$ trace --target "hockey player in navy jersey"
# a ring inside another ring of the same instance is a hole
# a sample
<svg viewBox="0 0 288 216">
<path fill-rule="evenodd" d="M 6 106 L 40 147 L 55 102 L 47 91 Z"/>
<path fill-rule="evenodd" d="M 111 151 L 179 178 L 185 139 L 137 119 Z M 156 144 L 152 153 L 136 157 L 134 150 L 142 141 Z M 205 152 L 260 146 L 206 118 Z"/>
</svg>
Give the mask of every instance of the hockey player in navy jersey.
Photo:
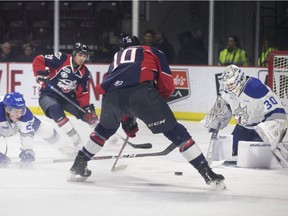
<svg viewBox="0 0 288 216">
<path fill-rule="evenodd" d="M 235 65 L 229 65 L 224 71 L 221 77 L 221 87 L 222 85 L 221 96 L 216 100 L 224 100 L 224 106 L 218 110 L 214 106 L 215 112 L 208 112 L 212 113 L 218 112 L 215 119 L 211 118 L 207 115 L 204 119 L 204 126 L 213 129 L 222 129 L 227 126 L 232 116 L 234 116 L 237 124 L 232 133 L 233 137 L 233 155 L 238 155 L 238 141 L 263 141 L 271 145 L 271 151 L 277 154 L 279 153 L 279 148 L 285 148 L 281 142 L 286 132 L 286 115 L 285 110 L 278 96 L 272 92 L 270 88 L 263 83 L 258 78 L 251 77 L 247 79 L 244 72 L 240 68 Z"/>
<path fill-rule="evenodd" d="M 50 125 L 40 120 L 32 114 L 30 110 L 26 107 L 25 100 L 19 92 L 12 92 L 5 95 L 3 101 L 0 102 L 0 136 L 7 137 L 13 136 L 18 133 L 20 134 L 20 140 L 21 144 L 19 156 L 21 160 L 21 165 L 31 165 L 35 158 L 35 153 L 33 150 L 33 139 L 35 135 L 41 137 L 45 140 L 52 144 L 56 143 L 59 138 L 57 131 Z M 11 161 L 9 157 L 6 155 L 8 146 L 6 146 L 6 152 L 0 152 L 0 167 L 8 166 Z"/>
<path fill-rule="evenodd" d="M 164 53 L 153 47 L 141 45 L 139 39 L 135 36 L 124 36 L 121 40 L 122 49 L 114 55 L 114 59 L 109 68 L 107 76 L 97 88 L 97 92 L 103 94 L 100 122 L 90 135 L 90 139 L 78 153 L 73 165 L 70 170 L 74 177 L 78 177 L 84 180 L 91 175 L 91 171 L 87 167 L 87 162 L 96 154 L 101 150 L 104 144 L 117 130 L 122 122 L 122 126 L 128 137 L 135 137 L 138 127 L 135 117 L 141 119 L 154 134 L 162 133 L 178 147 L 180 152 L 189 163 L 197 169 L 207 184 L 216 185 L 225 188 L 224 183 L 224 178 L 221 174 L 216 174 L 212 171 L 200 149 L 182 124 L 178 123 L 173 114 L 165 99 L 174 91 L 174 83 L 172 75 Z"/>
<path fill-rule="evenodd" d="M 97 119 L 94 108 L 90 103 L 90 97 L 88 89 L 88 82 L 90 79 L 90 72 L 84 63 L 89 59 L 89 51 L 87 45 L 80 43 L 76 43 L 72 55 L 59 52 L 49 55 L 39 55 L 34 58 L 33 65 L 34 75 L 41 86 L 39 99 L 39 103 L 46 116 L 54 120 L 57 124 L 67 135 L 73 139 L 73 143 L 77 152 L 80 147 L 81 139 L 71 122 L 67 117 L 64 111 L 66 111 L 87 123 L 92 127 L 95 127 Z M 61 93 L 54 92 L 53 88 Z M 77 108 L 77 106 L 83 109 Z"/>
</svg>

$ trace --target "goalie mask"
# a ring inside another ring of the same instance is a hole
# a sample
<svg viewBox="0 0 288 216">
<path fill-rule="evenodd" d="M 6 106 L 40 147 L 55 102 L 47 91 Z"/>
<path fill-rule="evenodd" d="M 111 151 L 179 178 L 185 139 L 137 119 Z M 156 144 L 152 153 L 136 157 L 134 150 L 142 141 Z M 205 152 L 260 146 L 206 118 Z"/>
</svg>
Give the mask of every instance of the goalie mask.
<svg viewBox="0 0 288 216">
<path fill-rule="evenodd" d="M 244 73 L 240 68 L 235 65 L 232 64 L 227 67 L 226 68 L 223 73 L 221 77 L 221 81 L 223 86 L 224 91 L 230 93 L 234 93 L 238 95 L 246 80 L 245 74 Z"/>
<path fill-rule="evenodd" d="M 6 94 L 3 100 L 3 104 L 7 112 L 11 115 L 23 116 L 26 112 L 26 106 L 25 101 L 21 94 L 18 92 L 13 92 Z"/>
</svg>

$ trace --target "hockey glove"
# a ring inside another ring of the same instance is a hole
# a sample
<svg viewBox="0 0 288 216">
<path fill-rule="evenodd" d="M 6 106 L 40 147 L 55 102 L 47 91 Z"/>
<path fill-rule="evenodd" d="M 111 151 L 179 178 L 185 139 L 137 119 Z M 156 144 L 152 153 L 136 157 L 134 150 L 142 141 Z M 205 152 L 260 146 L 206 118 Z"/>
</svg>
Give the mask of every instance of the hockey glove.
<svg viewBox="0 0 288 216">
<path fill-rule="evenodd" d="M 0 152 L 0 167 L 7 167 L 11 162 L 10 158 L 8 157 L 4 154 Z"/>
<path fill-rule="evenodd" d="M 50 80 L 49 75 L 50 71 L 49 73 L 49 69 L 44 70 L 43 71 L 41 70 L 37 71 L 36 81 L 39 82 L 43 82 L 46 86 Z"/>
<path fill-rule="evenodd" d="M 84 107 L 84 110 L 87 112 L 83 115 L 82 120 L 87 123 L 92 127 L 94 127 L 96 125 L 98 118 L 96 114 L 95 109 L 93 104 L 89 104 L 91 105 Z"/>
<path fill-rule="evenodd" d="M 22 150 L 20 154 L 19 155 L 19 156 L 21 160 L 21 162 L 27 162 L 29 163 L 35 161 L 35 152 L 31 149 L 25 149 L 27 150 Z"/>
<path fill-rule="evenodd" d="M 138 131 L 139 130 L 138 125 L 135 118 L 130 117 L 127 115 L 123 117 L 121 121 L 122 125 L 122 129 L 123 129 L 127 136 L 132 138 L 136 136 L 136 134 Z"/>
</svg>

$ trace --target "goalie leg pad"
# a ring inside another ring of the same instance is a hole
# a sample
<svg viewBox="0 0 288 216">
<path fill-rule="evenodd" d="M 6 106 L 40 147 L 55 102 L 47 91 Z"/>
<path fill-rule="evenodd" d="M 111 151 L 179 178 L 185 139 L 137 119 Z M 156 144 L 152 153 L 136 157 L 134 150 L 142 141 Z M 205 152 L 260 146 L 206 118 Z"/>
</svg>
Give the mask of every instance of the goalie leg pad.
<svg viewBox="0 0 288 216">
<path fill-rule="evenodd" d="M 272 152 L 274 156 L 279 163 L 283 168 L 288 168 L 288 146 L 287 146 L 284 144 L 283 143 L 279 143 L 276 148 L 272 150 Z"/>
<path fill-rule="evenodd" d="M 285 120 L 272 120 L 270 121 L 262 122 L 258 124 L 255 128 L 255 130 L 259 135 L 264 142 L 267 143 L 271 144 L 271 148 L 272 150 L 276 148 L 277 144 L 280 142 L 283 137 L 283 135 L 286 131 L 285 124 L 286 124 Z"/>
</svg>

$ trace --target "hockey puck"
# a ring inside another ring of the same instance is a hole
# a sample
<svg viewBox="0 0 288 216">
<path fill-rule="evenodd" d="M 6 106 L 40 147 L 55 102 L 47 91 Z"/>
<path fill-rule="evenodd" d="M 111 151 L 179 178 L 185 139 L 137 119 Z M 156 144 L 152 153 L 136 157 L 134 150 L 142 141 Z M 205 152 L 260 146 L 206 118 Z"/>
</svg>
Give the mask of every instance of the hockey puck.
<svg viewBox="0 0 288 216">
<path fill-rule="evenodd" d="M 179 176 L 184 174 L 181 172 L 174 172 L 174 174 Z"/>
</svg>

